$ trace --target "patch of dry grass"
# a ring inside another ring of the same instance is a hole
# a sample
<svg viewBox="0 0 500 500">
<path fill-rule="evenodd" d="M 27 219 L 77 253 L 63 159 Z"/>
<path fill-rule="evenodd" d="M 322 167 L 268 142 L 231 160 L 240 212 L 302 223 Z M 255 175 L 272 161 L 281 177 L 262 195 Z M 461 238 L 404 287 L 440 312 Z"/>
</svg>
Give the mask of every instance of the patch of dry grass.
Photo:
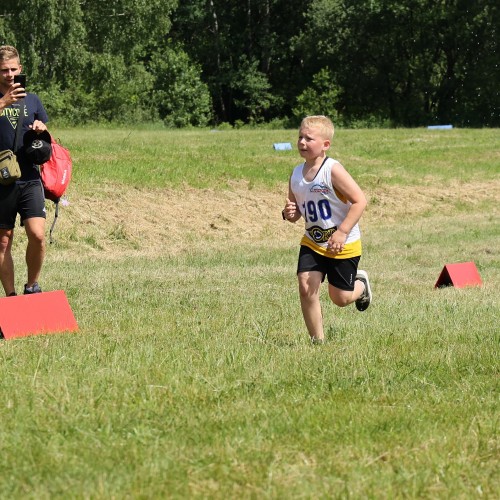
<svg viewBox="0 0 500 500">
<path fill-rule="evenodd" d="M 250 188 L 248 183 L 242 181 L 225 190 L 184 188 L 180 189 L 139 189 L 111 184 L 100 184 L 95 192 L 82 192 L 71 189 L 68 195 L 70 203 L 67 207 L 62 206 L 54 235 L 58 251 L 70 251 L 77 255 L 87 256 L 93 253 L 109 259 L 129 255 L 155 256 L 160 255 L 172 255 L 211 248 L 258 244 L 273 245 L 297 244 L 303 229 L 301 221 L 294 225 L 282 221 L 281 212 L 286 194 L 286 185 L 282 189 L 268 190 Z M 365 191 L 370 202 L 361 222 L 362 227 L 376 228 L 406 221 L 411 222 L 431 214 L 444 215 L 461 211 L 465 213 L 476 210 L 478 206 L 487 207 L 487 214 L 499 213 L 500 183 L 479 182 L 465 184 L 455 181 L 444 187 L 429 180 L 425 186 L 377 186 Z M 49 207 L 48 224 L 52 221 L 53 214 Z"/>
</svg>

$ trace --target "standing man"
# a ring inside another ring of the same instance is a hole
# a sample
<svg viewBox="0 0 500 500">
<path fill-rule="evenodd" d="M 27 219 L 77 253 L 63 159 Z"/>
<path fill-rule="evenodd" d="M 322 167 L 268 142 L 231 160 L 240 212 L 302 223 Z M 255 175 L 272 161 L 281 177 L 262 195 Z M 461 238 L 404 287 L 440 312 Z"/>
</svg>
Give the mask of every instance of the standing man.
<svg viewBox="0 0 500 500">
<path fill-rule="evenodd" d="M 21 178 L 10 185 L 0 185 L 0 279 L 6 295 L 11 296 L 16 295 L 14 273 L 14 264 L 11 251 L 17 214 L 19 213 L 21 225 L 25 227 L 28 241 L 26 253 L 27 281 L 24 287 L 24 294 L 40 293 L 42 291 L 38 283 L 45 254 L 45 205 L 44 194 L 38 166 L 21 151 L 16 155 L 21 171 Z M 47 114 L 38 96 L 27 92 L 19 83 L 14 83 L 14 76 L 21 73 L 22 67 L 18 51 L 13 46 L 0 46 L 0 150 L 14 149 L 15 132 L 20 113 L 24 110 L 21 139 L 29 129 L 37 133 L 48 134 L 45 123 L 49 120 Z"/>
</svg>

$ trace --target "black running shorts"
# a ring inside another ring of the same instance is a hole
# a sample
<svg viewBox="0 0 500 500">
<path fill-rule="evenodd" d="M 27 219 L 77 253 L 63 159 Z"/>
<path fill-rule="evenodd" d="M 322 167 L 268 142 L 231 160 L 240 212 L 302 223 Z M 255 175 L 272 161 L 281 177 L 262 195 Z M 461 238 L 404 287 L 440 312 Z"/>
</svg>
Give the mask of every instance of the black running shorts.
<svg viewBox="0 0 500 500">
<path fill-rule="evenodd" d="M 46 218 L 44 193 L 41 181 L 37 181 L 17 182 L 8 186 L 0 186 L 0 229 L 14 229 L 18 212 L 20 214 L 21 222 L 29 218 L 38 217 Z"/>
<path fill-rule="evenodd" d="M 350 291 L 354 291 L 354 284 L 360 257 L 355 257 L 343 259 L 337 259 L 324 256 L 315 252 L 308 247 L 301 245 L 298 262 L 297 273 L 312 271 L 317 271 L 323 273 L 323 280 L 327 276 L 329 284 L 341 290 Z"/>
</svg>

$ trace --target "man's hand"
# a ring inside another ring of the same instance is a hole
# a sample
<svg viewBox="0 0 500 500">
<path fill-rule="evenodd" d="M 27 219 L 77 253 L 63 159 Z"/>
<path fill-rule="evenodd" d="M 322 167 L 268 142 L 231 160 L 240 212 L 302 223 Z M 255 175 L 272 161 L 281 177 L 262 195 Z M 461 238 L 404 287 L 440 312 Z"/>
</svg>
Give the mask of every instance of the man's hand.
<svg viewBox="0 0 500 500">
<path fill-rule="evenodd" d="M 5 108 L 9 106 L 23 98 L 27 96 L 25 89 L 21 87 L 21 84 L 17 83 L 11 85 L 6 92 L 0 101 L 2 105 L 0 107 Z"/>
<path fill-rule="evenodd" d="M 47 131 L 47 126 L 43 122 L 39 120 L 35 120 L 31 126 L 30 124 L 30 128 L 34 131 L 38 133 L 44 132 Z"/>
</svg>

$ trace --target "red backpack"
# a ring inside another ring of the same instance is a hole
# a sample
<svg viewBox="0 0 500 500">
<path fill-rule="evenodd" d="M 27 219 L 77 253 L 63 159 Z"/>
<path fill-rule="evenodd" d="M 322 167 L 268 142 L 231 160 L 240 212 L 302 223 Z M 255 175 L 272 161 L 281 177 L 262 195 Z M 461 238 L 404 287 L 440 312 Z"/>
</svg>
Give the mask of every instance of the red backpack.
<svg viewBox="0 0 500 500">
<path fill-rule="evenodd" d="M 72 169 L 72 162 L 70 154 L 68 150 L 62 146 L 51 137 L 52 153 L 51 158 L 45 163 L 40 166 L 41 179 L 45 194 L 45 198 L 54 202 L 56 206 L 55 211 L 55 216 L 50 231 L 50 243 L 52 243 L 52 234 L 58 215 L 58 207 L 60 199 L 64 194 L 71 179 Z"/>
</svg>

